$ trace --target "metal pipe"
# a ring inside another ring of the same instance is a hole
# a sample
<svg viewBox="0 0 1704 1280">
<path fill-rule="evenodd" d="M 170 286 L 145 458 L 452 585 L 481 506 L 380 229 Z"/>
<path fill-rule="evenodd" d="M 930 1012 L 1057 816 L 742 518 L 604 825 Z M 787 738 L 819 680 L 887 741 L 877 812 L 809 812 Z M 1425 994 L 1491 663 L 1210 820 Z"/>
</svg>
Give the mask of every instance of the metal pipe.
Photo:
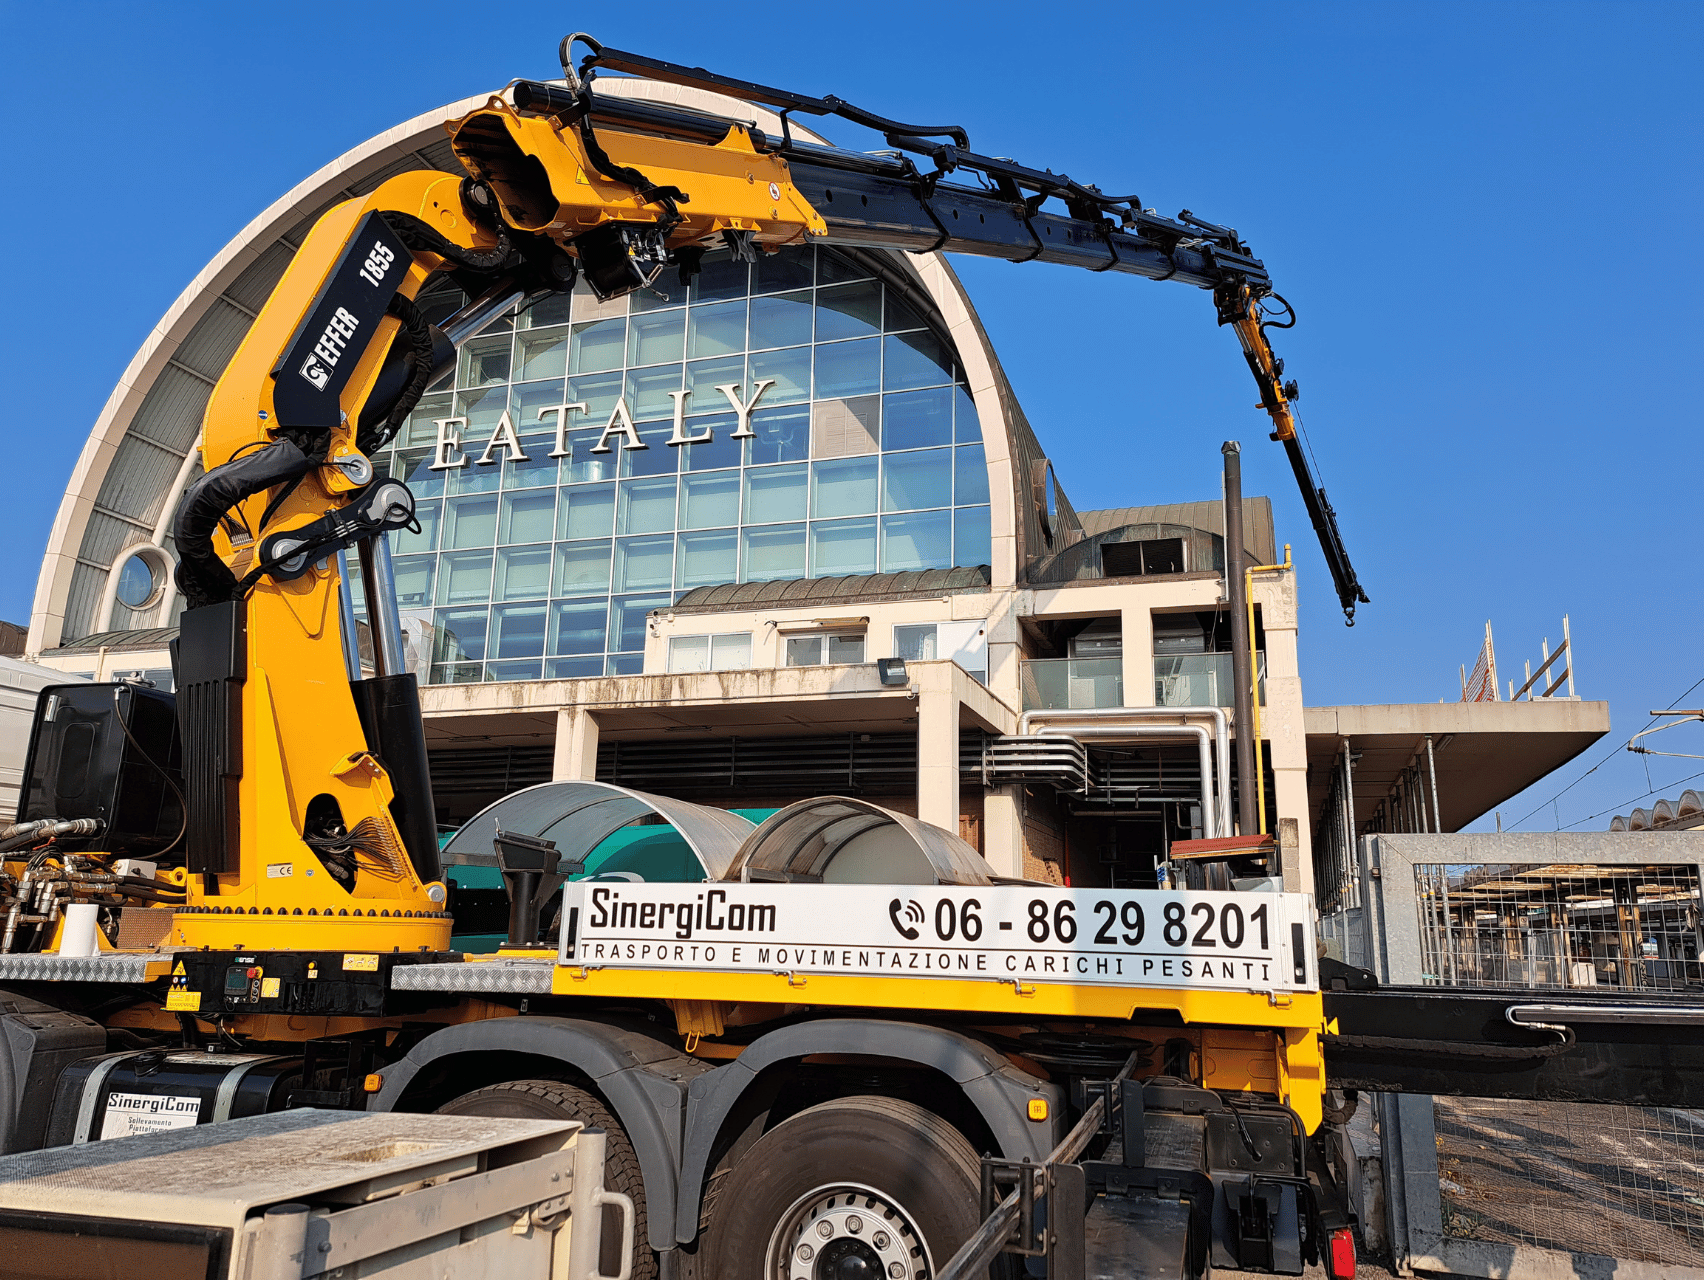
<svg viewBox="0 0 1704 1280">
<path fill-rule="evenodd" d="M 1082 723 L 1085 727 L 1103 721 L 1164 719 L 1182 722 L 1192 718 L 1208 718 L 1212 719 L 1216 751 L 1217 781 L 1217 829 L 1224 834 L 1229 834 L 1231 825 L 1231 802 L 1229 786 L 1230 754 L 1228 719 L 1223 708 L 1208 706 L 1182 707 L 1133 707 L 1068 710 L 1062 709 L 1025 711 L 1020 715 L 1019 734 L 1026 736 L 1036 732 L 1037 722 L 1059 720 Z M 1071 732 L 1066 725 L 1058 731 Z"/>
<path fill-rule="evenodd" d="M 1258 831 L 1262 835 L 1267 835 L 1262 732 L 1261 723 L 1260 668 L 1258 659 L 1253 594 L 1253 574 L 1258 573 L 1283 571 L 1292 568 L 1290 544 L 1285 544 L 1285 562 L 1277 565 L 1256 565 L 1245 568 L 1245 595 L 1252 712 L 1252 749 L 1257 798 Z"/>
<path fill-rule="evenodd" d="M 442 322 L 438 327 L 452 343 L 458 346 L 481 331 L 524 300 L 527 294 L 510 280 L 505 279 L 498 282 Z"/>
<path fill-rule="evenodd" d="M 1443 834 L 1439 802 L 1433 740 L 1431 735 L 1426 735 L 1427 760 L 1429 773 L 1433 815 L 1433 828 L 1436 833 Z"/>
<path fill-rule="evenodd" d="M 1257 825 L 1256 793 L 1252 698 L 1252 672 L 1249 660 L 1251 626 L 1244 612 L 1251 612 L 1248 601 L 1239 442 L 1227 440 L 1221 448 L 1224 459 L 1224 549 L 1226 593 L 1230 611 L 1237 771 L 1237 820 L 1242 836 L 1254 835 Z"/>
<path fill-rule="evenodd" d="M 1210 839 L 1227 833 L 1217 825 L 1212 780 L 1212 757 L 1207 728 L 1202 726 L 1180 725 L 1176 726 L 1129 726 L 1125 727 L 1085 726 L 1069 732 L 1073 738 L 1107 742 L 1122 742 L 1171 738 L 1193 738 L 1197 741 L 1198 766 L 1201 776 L 1199 797 L 1203 812 L 1203 836 Z"/>
<path fill-rule="evenodd" d="M 340 630 L 347 677 L 352 683 L 362 679 L 358 639 L 358 624 L 355 615 L 350 579 L 351 572 L 346 550 L 340 548 L 336 554 L 337 569 L 339 576 Z"/>
<path fill-rule="evenodd" d="M 386 534 L 381 533 L 358 544 L 364 595 L 373 644 L 375 677 L 402 675 L 406 670 L 396 589 Z"/>
</svg>

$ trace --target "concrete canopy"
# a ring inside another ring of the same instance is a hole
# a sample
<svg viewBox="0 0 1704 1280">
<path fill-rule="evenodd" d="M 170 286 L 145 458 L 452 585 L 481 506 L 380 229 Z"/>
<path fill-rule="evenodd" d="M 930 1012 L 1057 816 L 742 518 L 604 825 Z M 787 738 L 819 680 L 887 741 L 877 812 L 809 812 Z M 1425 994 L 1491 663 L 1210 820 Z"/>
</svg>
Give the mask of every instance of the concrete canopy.
<svg viewBox="0 0 1704 1280">
<path fill-rule="evenodd" d="M 1608 703 L 1557 699 L 1526 702 L 1405 704 L 1306 708 L 1304 718 L 1307 746 L 1310 816 L 1317 831 L 1335 771 L 1340 769 L 1344 738 L 1359 757 L 1353 766 L 1353 796 L 1357 826 L 1364 832 L 1402 773 L 1418 761 L 1424 769 L 1427 735 L 1431 736 L 1443 832 L 1456 832 L 1583 752 L 1610 730 Z"/>
</svg>

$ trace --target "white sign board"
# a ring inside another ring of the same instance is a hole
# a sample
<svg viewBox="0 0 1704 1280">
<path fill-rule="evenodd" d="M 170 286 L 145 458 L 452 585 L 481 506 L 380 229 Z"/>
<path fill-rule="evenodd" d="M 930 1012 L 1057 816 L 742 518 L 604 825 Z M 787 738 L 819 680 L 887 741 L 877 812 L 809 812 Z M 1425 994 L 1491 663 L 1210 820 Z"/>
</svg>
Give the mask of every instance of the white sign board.
<svg viewBox="0 0 1704 1280">
<path fill-rule="evenodd" d="M 1021 886 L 958 887 L 794 884 L 660 884 L 590 881 L 566 885 L 560 963 L 578 966 L 983 980 L 1250 991 L 1313 989 L 1317 984 L 1310 897 L 1301 894 L 1080 889 Z"/>
<path fill-rule="evenodd" d="M 101 1140 L 152 1133 L 195 1126 L 199 1115 L 202 1099 L 197 1096 L 162 1095 L 113 1092 L 107 1098 L 100 1136 Z"/>
</svg>

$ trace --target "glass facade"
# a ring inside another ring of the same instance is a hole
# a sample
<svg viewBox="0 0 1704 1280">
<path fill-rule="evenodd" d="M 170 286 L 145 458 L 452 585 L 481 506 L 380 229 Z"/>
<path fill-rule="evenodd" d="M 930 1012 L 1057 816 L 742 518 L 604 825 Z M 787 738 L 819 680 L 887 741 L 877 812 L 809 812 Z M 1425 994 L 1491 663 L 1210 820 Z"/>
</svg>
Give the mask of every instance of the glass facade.
<svg viewBox="0 0 1704 1280">
<path fill-rule="evenodd" d="M 429 390 L 380 462 L 410 485 L 418 502 L 420 533 L 391 535 L 399 602 L 423 678 L 433 683 L 629 674 L 641 670 L 647 611 L 668 606 L 695 586 L 975 565 L 990 561 L 989 495 L 980 424 L 954 355 L 906 302 L 842 253 L 805 247 L 744 264 L 713 253 L 689 289 L 666 271 L 653 288 L 609 304 L 583 292 L 549 300 L 463 344 L 455 375 Z M 448 298 L 427 311 L 440 316 L 458 301 Z"/>
</svg>

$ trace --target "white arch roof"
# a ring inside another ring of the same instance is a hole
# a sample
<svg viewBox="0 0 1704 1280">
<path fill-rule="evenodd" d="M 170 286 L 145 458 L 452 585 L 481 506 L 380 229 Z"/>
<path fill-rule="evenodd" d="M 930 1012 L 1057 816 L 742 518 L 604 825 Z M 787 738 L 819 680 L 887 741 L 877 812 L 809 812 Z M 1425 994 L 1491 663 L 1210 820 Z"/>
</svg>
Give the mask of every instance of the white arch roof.
<svg viewBox="0 0 1704 1280">
<path fill-rule="evenodd" d="M 481 94 L 423 113 L 357 146 L 311 175 L 254 219 L 192 280 L 158 322 L 113 389 L 82 450 L 51 530 L 32 608 L 28 651 L 34 655 L 95 632 L 161 626 L 170 622 L 171 594 L 139 611 L 113 599 L 114 570 L 134 549 L 162 546 L 176 498 L 193 473 L 202 414 L 213 386 L 314 221 L 331 205 L 369 192 L 395 174 L 425 168 L 460 171 L 442 126 L 488 100 Z M 1015 583 L 1020 523 L 1032 480 L 1025 477 L 1039 451 L 1011 396 L 986 335 L 958 280 L 941 254 L 894 255 L 933 298 L 957 347 L 984 429 L 992 494 L 1013 494 L 1013 501 L 992 503 L 993 584 L 997 589 Z M 604 78 L 599 91 L 673 101 L 751 119 L 779 133 L 778 119 L 761 108 L 705 92 L 646 81 Z"/>
</svg>

